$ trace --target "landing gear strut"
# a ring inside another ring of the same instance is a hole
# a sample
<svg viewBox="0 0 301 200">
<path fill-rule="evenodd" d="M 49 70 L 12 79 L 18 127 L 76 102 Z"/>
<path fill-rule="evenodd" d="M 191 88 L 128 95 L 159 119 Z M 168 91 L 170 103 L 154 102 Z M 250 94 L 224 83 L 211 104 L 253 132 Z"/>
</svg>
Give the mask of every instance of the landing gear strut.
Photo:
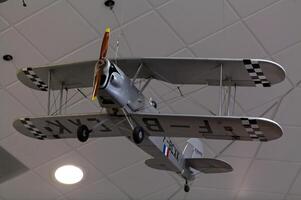
<svg viewBox="0 0 301 200">
<path fill-rule="evenodd" d="M 88 140 L 90 132 L 91 132 L 86 125 L 80 125 L 77 130 L 77 137 L 80 142 L 86 142 Z"/>
<path fill-rule="evenodd" d="M 191 191 L 190 190 L 190 188 L 188 184 L 187 179 L 185 179 L 184 191 L 187 192 Z"/>
<path fill-rule="evenodd" d="M 143 141 L 144 137 L 144 129 L 142 127 L 138 126 L 136 126 L 133 131 L 133 139 L 136 144 L 139 144 Z"/>
</svg>

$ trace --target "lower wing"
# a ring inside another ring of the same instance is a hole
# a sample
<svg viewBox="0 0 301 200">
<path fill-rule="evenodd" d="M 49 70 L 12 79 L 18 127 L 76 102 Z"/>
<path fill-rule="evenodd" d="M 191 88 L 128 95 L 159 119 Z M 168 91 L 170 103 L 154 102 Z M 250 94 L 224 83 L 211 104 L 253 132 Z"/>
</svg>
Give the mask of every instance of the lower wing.
<svg viewBox="0 0 301 200">
<path fill-rule="evenodd" d="M 153 114 L 146 114 L 141 113 L 137 114 L 132 114 L 132 118 L 151 136 L 183 137 L 215 139 L 232 140 L 261 141 L 263 142 L 276 139 L 282 136 L 282 129 L 277 123 L 271 120 L 263 118 L 235 117 L 229 117 L 225 116 L 221 117 L 215 116 L 199 116 L 177 115 Z"/>
<path fill-rule="evenodd" d="M 31 137 L 42 140 L 45 139 L 75 138 L 77 137 L 77 130 L 80 125 L 86 125 L 89 130 L 93 130 L 90 135 L 90 137 L 105 137 L 124 136 L 128 136 L 128 131 L 130 128 L 126 120 L 123 116 L 112 116 L 105 114 L 84 114 L 82 115 L 76 115 L 54 116 L 41 117 L 27 118 L 21 118 L 14 121 L 13 125 L 16 130 L 25 135 Z"/>
</svg>

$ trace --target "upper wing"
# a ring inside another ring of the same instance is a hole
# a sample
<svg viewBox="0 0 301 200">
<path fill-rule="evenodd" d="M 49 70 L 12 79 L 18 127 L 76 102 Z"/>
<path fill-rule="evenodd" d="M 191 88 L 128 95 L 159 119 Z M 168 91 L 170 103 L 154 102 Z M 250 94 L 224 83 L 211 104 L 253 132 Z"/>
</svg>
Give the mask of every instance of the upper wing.
<svg viewBox="0 0 301 200">
<path fill-rule="evenodd" d="M 222 66 L 223 76 L 223 85 L 250 86 L 261 86 L 268 87 L 273 84 L 279 83 L 285 79 L 285 71 L 280 65 L 274 62 L 260 59 L 213 59 L 191 58 L 126 58 L 116 60 L 118 67 L 123 70 L 128 77 L 133 77 L 141 64 L 143 66 L 137 78 L 151 78 L 175 84 L 198 84 L 219 85 L 220 79 L 220 66 Z M 49 73 L 51 70 L 51 89 L 56 90 L 60 89 L 63 82 L 65 88 L 73 88 L 92 87 L 93 83 L 93 77 L 94 67 L 96 60 L 81 62 L 74 63 L 48 66 L 33 68 L 24 68 L 18 72 L 17 76 L 22 83 L 31 88 L 41 90 L 47 90 Z"/>
<path fill-rule="evenodd" d="M 90 114 L 88 115 L 84 114 L 82 115 L 58 116 L 54 116 L 27 118 L 21 118 L 14 121 L 13 125 L 16 130 L 25 135 L 31 137 L 42 140 L 45 139 L 73 138 L 77 138 L 77 130 L 78 126 L 82 124 L 86 125 L 89 129 L 93 129 L 94 131 L 90 133 L 90 137 L 103 137 L 124 136 L 128 136 L 128 132 L 129 126 L 123 116 L 112 116 L 104 114 Z"/>
<path fill-rule="evenodd" d="M 234 140 L 257 141 L 267 141 L 276 139 L 282 136 L 282 131 L 280 126 L 275 122 L 268 119 L 262 118 L 233 117 L 201 116 L 174 115 L 152 114 L 132 114 L 133 119 L 141 126 L 142 126 L 147 133 L 152 136 L 182 137 L 215 139 Z"/>
</svg>

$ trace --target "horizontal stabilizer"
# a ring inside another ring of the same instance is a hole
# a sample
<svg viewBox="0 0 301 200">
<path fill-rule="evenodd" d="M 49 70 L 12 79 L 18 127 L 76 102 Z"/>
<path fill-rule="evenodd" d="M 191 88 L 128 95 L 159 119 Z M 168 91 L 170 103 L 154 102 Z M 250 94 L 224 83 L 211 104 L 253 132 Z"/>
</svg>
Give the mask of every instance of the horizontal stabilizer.
<svg viewBox="0 0 301 200">
<path fill-rule="evenodd" d="M 154 169 L 162 170 L 173 171 L 179 171 L 169 160 L 165 159 L 156 158 L 152 158 L 152 159 L 145 160 L 145 164 L 150 167 Z"/>
<path fill-rule="evenodd" d="M 172 114 L 148 114 L 140 113 L 138 114 L 131 114 L 132 118 L 151 136 L 181 137 L 192 138 L 201 138 L 225 140 L 259 141 L 264 142 L 276 139 L 282 136 L 282 128 L 275 122 L 265 118 L 261 118 L 222 116 L 200 116 L 194 115 Z"/>
<path fill-rule="evenodd" d="M 128 77 L 133 78 L 140 65 L 142 67 L 137 78 L 151 78 L 175 84 L 197 84 L 220 85 L 220 70 L 222 65 L 223 79 L 223 85 L 230 85 L 256 87 L 254 86 L 265 87 L 269 87 L 274 84 L 281 82 L 285 79 L 285 70 L 278 64 L 271 61 L 259 59 L 224 59 L 190 58 L 125 58 L 116 60 L 118 66 Z M 36 67 L 29 67 L 21 69 L 17 74 L 18 79 L 25 85 L 33 89 L 47 91 L 48 89 L 57 90 L 61 89 L 63 82 L 63 87 L 67 89 L 89 87 L 93 87 L 93 76 L 96 60 L 82 62 Z M 51 72 L 51 79 L 48 78 Z"/>
<path fill-rule="evenodd" d="M 189 159 L 185 159 L 186 165 L 188 167 L 190 167 L 204 173 L 224 173 L 233 171 L 233 168 L 227 163 L 221 160 L 214 159 L 208 158 L 187 158 Z"/>
</svg>

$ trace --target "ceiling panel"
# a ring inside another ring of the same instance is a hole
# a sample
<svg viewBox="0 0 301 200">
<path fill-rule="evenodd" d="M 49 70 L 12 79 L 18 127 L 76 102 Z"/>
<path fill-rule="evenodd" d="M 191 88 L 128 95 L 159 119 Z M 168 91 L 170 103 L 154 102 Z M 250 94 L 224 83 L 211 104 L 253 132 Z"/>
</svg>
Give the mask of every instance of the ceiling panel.
<svg viewBox="0 0 301 200">
<path fill-rule="evenodd" d="M 178 0 L 170 1 L 170 2 L 159 8 L 160 13 L 173 28 L 183 39 L 186 44 L 190 44 L 204 37 L 209 35 L 226 26 L 233 23 L 238 20 L 238 18 L 233 11 L 229 6 L 226 1 L 216 0 L 207 0 L 203 1 L 193 0 L 185 0 L 187 1 Z M 189 12 L 189 14 L 186 13 Z"/>
<path fill-rule="evenodd" d="M 28 5 L 25 10 L 22 5 L 22 1 L 7 1 L 0 6 L 0 15 L 4 17 L 9 23 L 14 24 L 34 14 L 44 8 L 51 5 L 55 0 L 32 0 L 28 2 Z"/>
<path fill-rule="evenodd" d="M 242 190 L 242 192 L 241 190 L 237 196 L 237 199 L 246 200 L 255 200 L 253 199 L 260 200 L 283 200 L 284 196 L 283 194 L 271 193 L 258 192 L 252 191 Z"/>
<path fill-rule="evenodd" d="M 261 11 L 253 15 L 246 19 L 246 23 L 265 47 L 271 54 L 276 53 L 276 52 L 288 47 L 296 42 L 300 41 L 301 28 L 300 13 L 301 2 L 293 0 L 284 0 L 286 1 L 281 1 L 268 8 Z"/>
<path fill-rule="evenodd" d="M 285 199 L 286 200 L 300 200 L 301 198 L 301 196 L 292 195 L 288 195 Z"/>
<path fill-rule="evenodd" d="M 235 58 L 264 58 L 267 56 L 262 48 L 253 37 L 246 27 L 240 22 L 238 22 L 218 32 L 213 34 L 202 40 L 192 45 L 191 48 L 195 54 L 199 57 L 206 58 L 206 57 L 211 58 L 220 58 L 224 57 Z"/>
<path fill-rule="evenodd" d="M 221 199 L 228 200 L 234 199 L 235 193 L 235 191 L 229 190 L 223 190 L 213 189 L 205 188 L 207 189 L 197 188 L 192 188 L 192 192 L 187 194 L 185 199 L 190 200 L 196 200 L 200 199 L 200 197 L 204 199 L 217 200 Z"/>
<path fill-rule="evenodd" d="M 115 186 L 109 181 L 107 179 L 103 178 L 101 180 L 91 184 L 87 184 L 79 189 L 77 189 L 67 194 L 66 196 L 68 199 L 77 200 L 83 200 L 81 199 L 92 200 L 100 199 L 113 200 L 119 199 L 122 200 L 128 200 L 129 198 Z"/>
<path fill-rule="evenodd" d="M 135 199 L 140 199 L 155 192 L 160 190 L 162 188 L 167 187 L 171 185 L 176 183 L 175 180 L 164 171 L 156 170 L 150 168 L 145 165 L 143 161 L 133 166 L 120 171 L 110 176 L 111 181 L 123 190 L 127 192 L 129 195 Z"/>
<path fill-rule="evenodd" d="M 0 104 L 1 112 L 6 115 L 5 116 L 0 118 L 0 128 L 1 126 L 0 138 L 3 138 L 15 132 L 14 128 L 7 124 L 12 124 L 15 119 L 23 115 L 30 115 L 30 112 L 24 108 L 21 104 L 12 97 L 6 91 L 2 90 L 0 90 L 0 96 L 1 96 L 0 100 Z"/>
<path fill-rule="evenodd" d="M 0 64 L 1 68 L 0 79 L 0 83 L 5 86 L 9 85 L 17 80 L 16 73 L 16 69 L 28 66 L 37 65 L 42 65 L 47 63 L 47 61 L 36 49 L 13 28 L 10 28 L 0 34 L 0 49 L 1 57 L 6 54 L 10 54 L 14 56 L 12 61 L 5 61 L 1 58 Z"/>
<path fill-rule="evenodd" d="M 158 14 L 152 12 L 144 16 L 138 18 L 132 22 L 127 25 L 123 30 L 126 38 L 132 51 L 135 56 L 142 56 L 146 57 L 155 56 L 167 56 L 178 50 L 182 48 L 184 44 L 178 38 L 175 34 L 166 24 L 159 16 Z M 148 42 L 152 40 L 154 42 Z"/>
<path fill-rule="evenodd" d="M 18 30 L 36 46 L 49 60 L 53 61 L 66 54 L 71 52 L 90 41 L 96 39 L 97 35 L 95 32 L 81 16 L 65 1 L 59 1 L 54 4 L 46 9 L 45 11 L 37 13 L 37 14 L 23 21 L 16 26 Z M 53 24 L 50 27 L 49 24 Z"/>
<path fill-rule="evenodd" d="M 284 134 L 280 139 L 266 143 L 262 144 L 262 145 L 256 157 L 260 159 L 282 160 L 283 161 L 293 161 L 300 162 L 301 160 L 301 156 L 299 152 L 301 136 L 300 134 L 301 128 L 299 127 L 290 127 L 282 126 Z"/>
<path fill-rule="evenodd" d="M 5 138 L 6 139 L 1 140 L 0 144 L 7 150 L 13 154 L 13 155 L 27 166 L 33 168 L 41 165 L 66 153 L 72 149 L 62 140 L 56 141 L 53 140 L 49 141 L 42 141 L 33 139 L 25 136 L 19 133 L 15 133 L 10 136 Z"/>
<path fill-rule="evenodd" d="M 266 192 L 285 193 L 289 190 L 290 184 L 294 179 L 300 167 L 299 164 L 284 162 L 275 161 L 267 160 L 255 160 L 250 168 L 248 172 L 245 180 L 243 184 L 242 188 L 246 190 L 253 190 L 261 192 Z M 285 172 L 282 170 L 285 169 Z"/>
<path fill-rule="evenodd" d="M 9 25 L 4 19 L 4 17 L 3 19 L 0 15 L 0 31 L 2 31 L 8 27 Z"/>
<path fill-rule="evenodd" d="M 265 8 L 280 0 L 253 0 L 251 1 L 247 0 L 228 0 L 234 7 L 241 17 L 245 17 L 256 12 L 257 11 L 261 9 L 267 9 Z"/>
<path fill-rule="evenodd" d="M 299 57 L 301 49 L 301 43 L 296 43 L 298 44 L 294 45 L 291 47 L 280 52 L 274 56 L 275 61 L 282 65 L 286 71 L 287 75 L 294 84 L 297 84 L 301 79 L 299 73 L 300 72 Z"/>
<path fill-rule="evenodd" d="M 301 110 L 299 105 L 301 96 L 301 88 L 296 88 L 293 90 L 288 94 L 286 96 L 282 101 L 277 114 L 275 118 L 275 120 L 282 124 L 287 125 L 295 126 L 299 126 L 301 125 L 301 121 L 299 115 Z"/>
<path fill-rule="evenodd" d="M 48 200 L 52 200 L 58 198 L 61 194 L 52 186 L 36 174 L 30 171 L 6 182 L 0 185 L 0 193 L 3 198 L 8 199 L 14 199 L 35 200 L 43 199 Z"/>
<path fill-rule="evenodd" d="M 84 156 L 99 169 L 106 174 L 110 174 L 127 167 L 132 165 L 140 161 L 146 160 L 149 156 L 142 151 L 128 140 L 127 138 L 123 137 L 117 137 L 113 138 L 104 138 L 98 139 L 80 148 L 79 152 Z"/>
</svg>

